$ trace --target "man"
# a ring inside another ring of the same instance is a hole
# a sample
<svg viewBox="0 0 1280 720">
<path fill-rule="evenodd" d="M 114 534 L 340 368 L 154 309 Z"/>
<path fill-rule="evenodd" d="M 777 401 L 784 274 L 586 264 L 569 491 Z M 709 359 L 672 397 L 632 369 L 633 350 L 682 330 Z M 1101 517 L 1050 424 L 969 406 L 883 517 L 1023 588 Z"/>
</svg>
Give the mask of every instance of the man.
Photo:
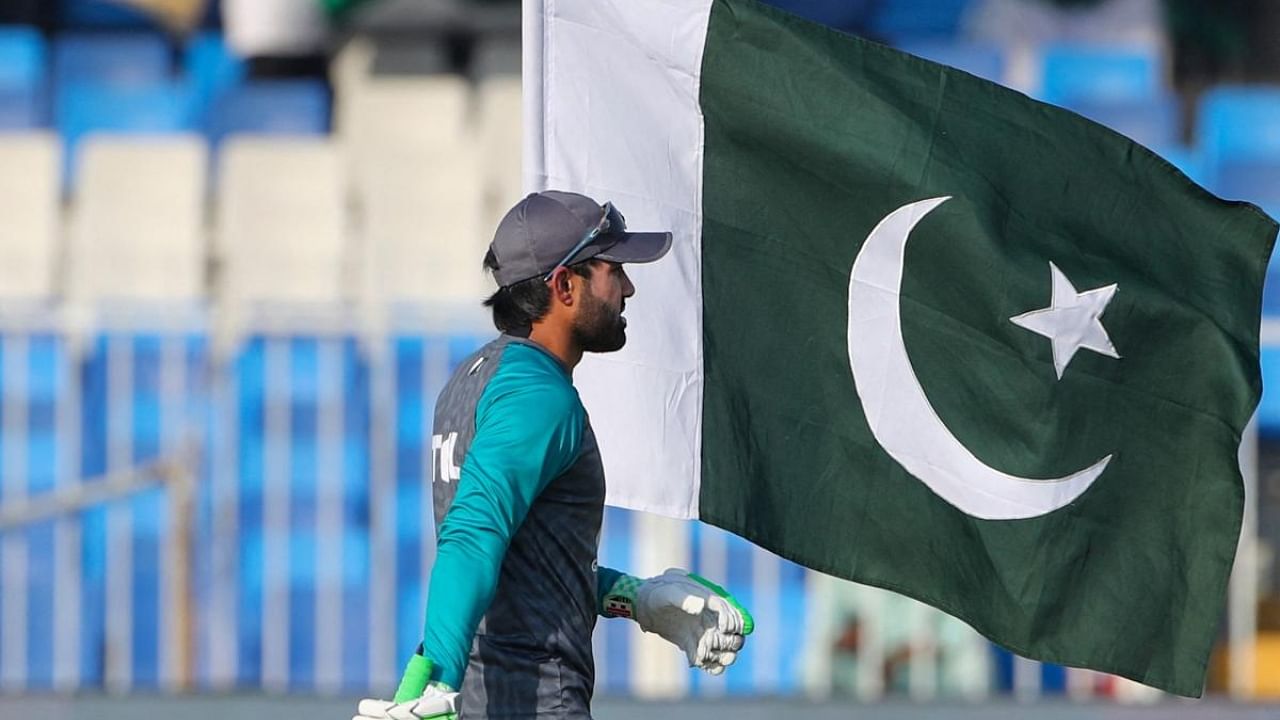
<svg viewBox="0 0 1280 720">
<path fill-rule="evenodd" d="M 670 233 L 628 233 L 621 213 L 579 194 L 550 191 L 527 196 L 502 219 L 484 262 L 500 287 L 486 302 L 501 336 L 461 363 L 437 401 L 434 426 L 433 488 L 439 547 L 431 576 L 423 645 L 409 663 L 394 701 L 363 700 L 355 718 L 539 718 L 589 719 L 594 679 L 591 637 L 597 615 L 628 617 L 684 649 L 690 664 L 717 675 L 735 660 L 754 621 L 728 593 L 695 575 L 675 569 L 645 581 L 595 564 L 606 487 L 601 460 L 588 418 L 572 384 L 572 372 L 584 353 L 620 350 L 626 340 L 625 300 L 636 292 L 622 264 L 657 261 L 670 249 Z"/>
</svg>

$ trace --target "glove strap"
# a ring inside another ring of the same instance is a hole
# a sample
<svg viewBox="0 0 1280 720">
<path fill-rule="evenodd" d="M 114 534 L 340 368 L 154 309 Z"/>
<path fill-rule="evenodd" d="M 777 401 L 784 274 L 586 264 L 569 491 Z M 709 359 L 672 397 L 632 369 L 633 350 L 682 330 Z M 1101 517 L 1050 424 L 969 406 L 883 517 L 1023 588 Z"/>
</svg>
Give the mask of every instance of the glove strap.
<svg viewBox="0 0 1280 720">
<path fill-rule="evenodd" d="M 645 580 L 624 574 L 620 576 L 602 598 L 602 606 L 604 617 L 620 617 L 636 619 L 635 610 L 637 592 Z"/>
<path fill-rule="evenodd" d="M 415 653 L 411 657 L 406 666 L 393 700 L 396 704 L 415 699 L 422 695 L 430 679 L 433 663 L 422 655 Z"/>
</svg>

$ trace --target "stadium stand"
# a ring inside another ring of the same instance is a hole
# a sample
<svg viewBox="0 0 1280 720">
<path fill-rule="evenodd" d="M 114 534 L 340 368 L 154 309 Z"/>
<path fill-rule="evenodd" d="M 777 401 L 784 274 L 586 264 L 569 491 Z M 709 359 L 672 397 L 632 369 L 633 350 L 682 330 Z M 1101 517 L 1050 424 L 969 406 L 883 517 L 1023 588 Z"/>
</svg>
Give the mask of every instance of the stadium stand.
<svg viewBox="0 0 1280 720">
<path fill-rule="evenodd" d="M 66 295 L 72 302 L 104 304 L 139 302 L 193 304 L 205 299 L 205 244 L 203 240 L 206 152 L 204 145 L 197 136 L 174 135 L 139 138 L 99 136 L 85 140 L 80 165 L 81 181 L 76 190 L 70 228 Z"/>
<path fill-rule="evenodd" d="M 122 469 L 171 449 L 176 438 L 206 440 L 207 465 L 199 467 L 199 541 L 232 557 L 199 561 L 196 688 L 347 693 L 386 688 L 420 636 L 425 572 L 432 561 L 429 479 L 432 400 L 455 365 L 489 336 L 489 327 L 380 326 L 397 311 L 472 309 L 488 287 L 478 262 L 500 216 L 521 193 L 519 47 L 514 37 L 479 38 L 473 46 L 392 36 L 350 38 L 330 66 L 331 95 L 321 80 L 262 80 L 216 31 L 194 35 L 179 52 L 137 13 L 96 0 L 61 0 L 65 21 L 100 32 L 43 35 L 29 27 L 0 28 L 0 131 L 49 131 L 0 133 L 0 309 L 67 302 L 96 310 L 134 303 L 169 308 L 203 303 L 246 316 L 229 354 L 218 354 L 207 325 L 179 332 L 98 328 L 81 338 L 0 327 L 0 412 L 7 462 L 23 447 L 32 470 L 23 493 Z M 166 619 L 173 609 L 165 595 L 166 509 L 158 493 L 84 514 L 81 561 L 56 577 L 40 568 L 67 561 L 45 526 L 30 533 L 31 579 L 0 571 L 0 606 L 24 587 L 31 611 L 20 667 L 0 656 L 0 684 L 6 689 L 179 689 Z M 1040 95 L 1134 137 L 1216 192 L 1253 201 L 1280 215 L 1280 88 L 1230 87 L 1209 91 L 1201 105 L 1194 148 L 1180 147 L 1177 112 L 1160 57 L 1141 46 L 1045 45 Z M 679 692 L 702 696 L 798 693 L 806 681 L 802 628 L 817 615 L 806 571 L 706 525 L 672 525 L 655 534 L 639 515 L 609 507 L 601 541 L 601 562 L 632 567 L 653 544 L 686 547 L 697 569 L 732 584 L 763 619 L 752 650 L 728 679 L 678 675 Z M 1009 81 L 1011 54 L 1004 45 L 975 42 L 960 29 L 968 0 L 775 0 L 773 4 L 836 27 L 894 42 L 908 52 L 997 81 Z M 597 636 L 600 693 L 634 693 L 644 641 L 626 624 L 603 624 Z M 1072 693 L 1082 675 L 1054 665 L 1025 667 L 999 650 L 977 692 L 1023 693 L 1027 672 L 1040 693 Z M 1280 437 L 1280 352 L 1263 349 L 1265 387 L 1259 417 L 1264 436 Z M 36 611 L 75 597 L 74 643 L 58 644 L 64 617 Z M 316 308 L 341 322 L 320 332 L 292 317 Z M 1270 283 L 1264 301 L 1268 317 L 1280 316 L 1280 282 Z M 263 330 L 247 316 L 274 311 L 291 319 Z M 351 299 L 371 310 L 353 330 L 345 313 Z M 3 500 L 21 482 L 0 467 Z M 389 331 L 370 344 L 356 341 L 372 327 Z"/>
<path fill-rule="evenodd" d="M 55 137 L 46 133 L 22 133 L 18 134 L 0 134 L 0 215 L 4 220 L 0 225 L 0 301 L 48 302 L 55 294 L 54 275 L 57 259 L 60 218 L 59 189 L 59 147 Z"/>
</svg>

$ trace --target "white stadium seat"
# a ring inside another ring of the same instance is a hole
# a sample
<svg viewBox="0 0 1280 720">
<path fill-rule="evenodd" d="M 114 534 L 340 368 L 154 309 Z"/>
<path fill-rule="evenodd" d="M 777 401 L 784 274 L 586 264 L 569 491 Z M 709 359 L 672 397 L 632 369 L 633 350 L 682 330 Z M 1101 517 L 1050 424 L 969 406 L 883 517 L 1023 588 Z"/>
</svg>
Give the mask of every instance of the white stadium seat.
<svg viewBox="0 0 1280 720">
<path fill-rule="evenodd" d="M 88 138 L 81 149 L 79 179 L 73 210 L 67 261 L 67 295 L 76 302 L 161 301 L 197 302 L 205 297 L 206 254 L 203 239 L 203 212 L 206 195 L 206 147 L 199 137 L 182 135 L 137 137 L 99 135 Z"/>
<path fill-rule="evenodd" d="M 349 158 L 359 170 L 361 158 L 387 148 L 403 152 L 428 151 L 450 146 L 466 135 L 470 110 L 470 90 L 466 79 L 455 75 L 417 76 L 373 76 L 355 85 L 345 97 L 338 98 L 337 129 Z"/>
<path fill-rule="evenodd" d="M 391 303 L 445 306 L 478 304 L 488 286 L 480 265 L 493 229 L 482 226 L 483 186 L 479 150 L 474 143 L 461 142 L 435 151 L 399 152 L 378 152 L 366 156 L 369 171 L 359 188 L 359 199 L 364 210 L 364 298 L 376 304 Z"/>
<path fill-rule="evenodd" d="M 45 133 L 0 134 L 0 224 L 0 301 L 47 301 L 54 293 L 54 280 L 60 213 L 59 191 L 59 144 L 53 135 Z"/>
<path fill-rule="evenodd" d="M 344 267 L 347 218 L 341 162 L 334 144 L 326 139 L 239 136 L 228 141 L 220 153 L 219 204 L 216 216 L 216 252 L 220 261 L 218 295 L 223 303 L 335 303 L 344 300 L 346 283 Z"/>
</svg>

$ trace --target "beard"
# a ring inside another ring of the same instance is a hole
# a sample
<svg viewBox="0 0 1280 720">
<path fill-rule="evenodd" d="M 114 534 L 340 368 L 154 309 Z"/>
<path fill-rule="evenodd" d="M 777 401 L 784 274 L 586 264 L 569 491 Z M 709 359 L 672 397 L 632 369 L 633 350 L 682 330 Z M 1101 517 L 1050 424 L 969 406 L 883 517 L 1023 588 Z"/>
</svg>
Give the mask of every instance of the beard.
<svg viewBox="0 0 1280 720">
<path fill-rule="evenodd" d="M 573 337 L 578 346 L 585 352 L 603 353 L 616 351 L 622 348 L 626 342 L 625 328 L 627 323 L 621 314 L 621 310 L 615 311 L 603 301 L 588 293 L 584 297 L 582 310 L 573 327 Z"/>
</svg>

